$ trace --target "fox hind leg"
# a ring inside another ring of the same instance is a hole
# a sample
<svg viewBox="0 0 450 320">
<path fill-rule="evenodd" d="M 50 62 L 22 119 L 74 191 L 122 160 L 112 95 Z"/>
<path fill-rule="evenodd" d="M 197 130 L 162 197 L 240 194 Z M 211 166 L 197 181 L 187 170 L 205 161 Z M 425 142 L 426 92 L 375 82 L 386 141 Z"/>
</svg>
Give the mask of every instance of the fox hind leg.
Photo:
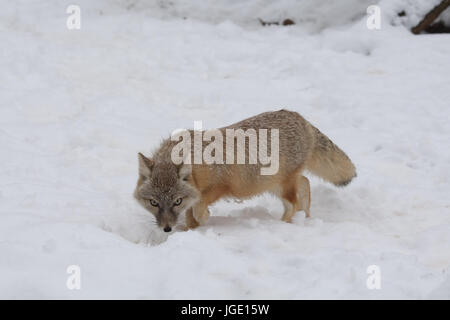
<svg viewBox="0 0 450 320">
<path fill-rule="evenodd" d="M 282 221 L 288 222 L 288 223 L 292 222 L 292 217 L 294 216 L 295 212 L 293 204 L 290 201 L 283 198 L 282 197 L 282 201 L 284 209 L 284 213 L 282 217 Z"/>
<path fill-rule="evenodd" d="M 294 215 L 297 211 L 304 210 L 306 218 L 310 217 L 310 185 L 309 181 L 306 177 L 302 175 L 297 176 L 296 184 L 292 185 L 283 186 L 283 191 L 281 195 L 281 199 L 283 203 L 284 208 L 284 212 L 282 220 L 286 222 L 291 222 Z"/>
<path fill-rule="evenodd" d="M 288 184 L 283 186 L 283 189 L 281 195 L 281 199 L 283 203 L 284 209 L 284 213 L 282 217 L 282 220 L 289 223 L 292 221 L 292 217 L 294 216 L 295 212 L 299 210 L 299 208 L 298 187 L 296 183 L 290 183 Z"/>
<path fill-rule="evenodd" d="M 300 208 L 298 209 L 304 211 L 307 218 L 311 217 L 310 216 L 310 201 L 311 203 L 310 194 L 310 185 L 309 180 L 304 176 L 299 174 L 298 179 L 298 192 Z"/>
</svg>

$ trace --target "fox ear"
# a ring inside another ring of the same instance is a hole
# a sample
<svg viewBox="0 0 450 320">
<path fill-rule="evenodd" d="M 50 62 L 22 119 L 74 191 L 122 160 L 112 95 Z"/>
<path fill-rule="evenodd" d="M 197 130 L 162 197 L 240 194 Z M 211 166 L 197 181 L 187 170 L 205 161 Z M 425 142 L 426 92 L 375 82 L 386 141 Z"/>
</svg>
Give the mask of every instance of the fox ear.
<svg viewBox="0 0 450 320">
<path fill-rule="evenodd" d="M 183 180 L 187 181 L 190 176 L 191 176 L 192 172 L 192 166 L 189 164 L 181 164 L 178 168 L 178 175 L 181 180 Z"/>
<path fill-rule="evenodd" d="M 154 162 L 150 159 L 146 158 L 143 154 L 139 152 L 138 154 L 139 166 L 139 173 L 144 176 L 149 177 L 154 164 Z"/>
</svg>

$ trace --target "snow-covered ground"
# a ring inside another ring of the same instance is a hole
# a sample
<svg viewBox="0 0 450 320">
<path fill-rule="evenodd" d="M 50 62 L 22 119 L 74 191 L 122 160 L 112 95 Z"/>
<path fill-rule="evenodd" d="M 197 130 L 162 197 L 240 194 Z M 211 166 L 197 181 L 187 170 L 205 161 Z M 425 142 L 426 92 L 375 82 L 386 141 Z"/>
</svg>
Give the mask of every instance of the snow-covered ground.
<svg viewBox="0 0 450 320">
<path fill-rule="evenodd" d="M 334 298 L 405 299 L 450 298 L 450 35 L 412 35 L 402 25 L 386 20 L 393 12 L 384 12 L 380 31 L 368 31 L 365 18 L 348 13 L 348 24 L 338 19 L 332 27 L 319 22 L 314 30 L 301 24 L 290 27 L 260 27 L 255 23 L 243 24 L 237 19 L 183 19 L 158 5 L 162 1 L 84 1 L 78 1 L 82 11 L 82 29 L 69 31 L 66 27 L 66 3 L 59 1 L 10 1 L 0 10 L 0 298 L 134 298 L 155 299 L 190 298 L 287 299 Z M 280 221 L 282 206 L 274 197 L 261 197 L 242 203 L 219 202 L 211 208 L 212 216 L 206 225 L 193 231 L 176 232 L 168 237 L 154 227 L 152 216 L 139 206 L 131 196 L 137 179 L 137 151 L 147 154 L 176 128 L 192 127 L 196 119 L 210 128 L 226 125 L 258 113 L 283 107 L 300 112 L 349 154 L 358 169 L 358 178 L 341 190 L 312 177 L 312 217 L 308 220 L 299 212 L 291 225 Z M 81 290 L 69 290 L 66 286 L 68 265 L 81 267 Z M 369 290 L 366 285 L 369 265 L 378 265 L 381 271 L 381 290 Z M 231 1 L 240 12 L 249 15 L 251 11 Z M 246 0 L 248 6 L 266 2 Z"/>
</svg>

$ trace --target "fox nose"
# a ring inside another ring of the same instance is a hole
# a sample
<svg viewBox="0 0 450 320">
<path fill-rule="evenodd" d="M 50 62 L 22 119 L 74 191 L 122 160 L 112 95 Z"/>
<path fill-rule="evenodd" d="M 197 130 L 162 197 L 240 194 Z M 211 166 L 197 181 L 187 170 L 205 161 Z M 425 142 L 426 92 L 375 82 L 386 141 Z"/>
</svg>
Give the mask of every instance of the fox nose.
<svg viewBox="0 0 450 320">
<path fill-rule="evenodd" d="M 170 232 L 172 230 L 171 227 L 167 226 L 163 229 L 165 233 L 166 232 Z"/>
</svg>

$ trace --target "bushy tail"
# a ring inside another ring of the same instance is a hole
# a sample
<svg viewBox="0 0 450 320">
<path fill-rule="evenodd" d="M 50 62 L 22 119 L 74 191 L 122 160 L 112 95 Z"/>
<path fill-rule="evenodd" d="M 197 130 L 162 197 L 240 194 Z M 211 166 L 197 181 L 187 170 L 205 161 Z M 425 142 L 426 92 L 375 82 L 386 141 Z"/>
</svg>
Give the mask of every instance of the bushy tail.
<svg viewBox="0 0 450 320">
<path fill-rule="evenodd" d="M 306 169 L 325 180 L 330 182 L 337 186 L 344 186 L 350 183 L 353 178 L 356 177 L 356 169 L 355 167 L 347 155 L 326 136 L 316 128 L 312 126 L 315 143 L 312 153 L 306 164 Z"/>
</svg>

